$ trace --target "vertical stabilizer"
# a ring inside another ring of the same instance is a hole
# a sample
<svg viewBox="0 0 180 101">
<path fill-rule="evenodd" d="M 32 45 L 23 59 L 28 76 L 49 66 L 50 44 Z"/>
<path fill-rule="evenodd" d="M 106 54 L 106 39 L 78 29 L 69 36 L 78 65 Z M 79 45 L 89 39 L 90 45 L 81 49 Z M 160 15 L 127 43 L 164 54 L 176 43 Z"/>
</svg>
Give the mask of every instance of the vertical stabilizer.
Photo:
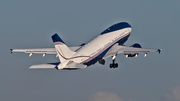
<svg viewBox="0 0 180 101">
<path fill-rule="evenodd" d="M 59 34 L 54 34 L 52 37 L 53 42 L 55 46 L 57 53 L 58 56 L 61 62 L 61 63 L 66 60 L 68 60 L 76 53 L 72 51 L 71 51 L 65 44 L 62 39 L 57 35 Z"/>
</svg>

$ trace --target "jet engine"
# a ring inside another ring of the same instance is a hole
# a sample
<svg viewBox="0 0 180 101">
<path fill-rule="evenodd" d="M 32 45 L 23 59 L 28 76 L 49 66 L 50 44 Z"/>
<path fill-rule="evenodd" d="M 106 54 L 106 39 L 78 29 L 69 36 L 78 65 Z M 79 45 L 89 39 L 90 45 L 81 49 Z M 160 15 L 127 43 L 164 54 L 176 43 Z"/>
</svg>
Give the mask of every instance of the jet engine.
<svg viewBox="0 0 180 101">
<path fill-rule="evenodd" d="M 129 57 L 137 57 L 138 55 L 138 53 L 133 53 L 135 54 L 125 54 L 127 59 L 128 56 Z M 134 44 L 129 47 L 141 48 L 141 45 L 137 43 Z"/>
<path fill-rule="evenodd" d="M 142 48 L 140 44 L 136 43 L 132 45 L 129 47 L 141 48 Z"/>
<path fill-rule="evenodd" d="M 129 57 L 137 57 L 138 54 L 137 53 L 135 54 L 125 54 L 127 59 L 128 56 Z"/>
<path fill-rule="evenodd" d="M 103 59 L 99 59 L 98 62 L 99 64 L 104 65 L 105 65 L 105 60 Z"/>
</svg>

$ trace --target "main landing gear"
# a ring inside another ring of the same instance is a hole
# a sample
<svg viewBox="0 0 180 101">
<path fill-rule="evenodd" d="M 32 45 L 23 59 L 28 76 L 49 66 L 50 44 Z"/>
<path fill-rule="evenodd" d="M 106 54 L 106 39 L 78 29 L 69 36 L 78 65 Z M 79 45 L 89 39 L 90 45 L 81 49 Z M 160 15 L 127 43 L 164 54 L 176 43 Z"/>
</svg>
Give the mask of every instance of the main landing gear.
<svg viewBox="0 0 180 101">
<path fill-rule="evenodd" d="M 118 67 L 118 63 L 115 63 L 115 59 L 117 54 L 112 57 L 112 61 L 113 63 L 109 65 L 111 69 L 112 68 L 117 68 Z"/>
</svg>

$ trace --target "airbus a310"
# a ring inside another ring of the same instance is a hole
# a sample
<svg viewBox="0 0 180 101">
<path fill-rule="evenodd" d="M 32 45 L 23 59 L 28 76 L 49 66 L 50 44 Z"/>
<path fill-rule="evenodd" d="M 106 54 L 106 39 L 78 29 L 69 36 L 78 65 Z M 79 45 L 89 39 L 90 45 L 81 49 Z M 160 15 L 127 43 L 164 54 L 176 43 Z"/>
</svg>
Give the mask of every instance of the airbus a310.
<svg viewBox="0 0 180 101">
<path fill-rule="evenodd" d="M 120 23 L 115 24 L 108 28 L 88 43 L 84 43 L 80 46 L 68 47 L 62 39 L 56 34 L 52 35 L 52 38 L 55 48 L 50 48 L 30 49 L 11 49 L 11 53 L 14 52 L 22 52 L 29 53 L 29 57 L 36 53 L 41 54 L 43 54 L 43 58 L 46 54 L 56 54 L 57 57 L 59 57 L 60 62 L 56 63 L 50 63 L 37 65 L 33 65 L 28 68 L 55 68 L 60 70 L 65 69 L 72 70 L 85 68 L 96 63 L 97 62 L 102 65 L 106 64 L 104 59 L 105 59 L 109 57 L 112 57 L 112 62 L 109 66 L 111 67 L 109 68 L 117 68 L 119 63 L 115 63 L 115 61 L 117 54 L 123 54 L 127 57 L 137 57 L 138 53 L 143 53 L 145 58 L 147 55 L 147 53 L 152 52 L 161 52 L 161 49 L 149 49 L 141 48 L 141 44 L 136 43 L 130 46 L 124 46 L 124 44 L 128 39 L 130 35 L 132 30 L 131 25 L 126 22 L 122 22 Z"/>
</svg>

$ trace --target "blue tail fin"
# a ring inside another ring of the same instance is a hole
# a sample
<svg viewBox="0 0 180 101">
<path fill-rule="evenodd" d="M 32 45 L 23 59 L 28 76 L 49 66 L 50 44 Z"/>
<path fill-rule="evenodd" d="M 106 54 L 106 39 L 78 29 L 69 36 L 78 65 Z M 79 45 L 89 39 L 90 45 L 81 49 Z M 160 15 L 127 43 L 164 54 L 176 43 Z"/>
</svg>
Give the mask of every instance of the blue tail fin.
<svg viewBox="0 0 180 101">
<path fill-rule="evenodd" d="M 52 37 L 52 39 L 54 43 L 57 53 L 57 55 L 58 55 L 61 62 L 66 61 L 64 60 L 69 60 L 75 53 L 75 52 L 70 50 L 68 46 L 66 46 L 62 39 L 56 34 L 55 33 Z"/>
<path fill-rule="evenodd" d="M 55 45 L 56 44 L 61 44 L 61 43 L 65 44 L 63 40 L 59 37 L 57 33 L 55 33 L 52 37 L 52 39 Z"/>
</svg>

